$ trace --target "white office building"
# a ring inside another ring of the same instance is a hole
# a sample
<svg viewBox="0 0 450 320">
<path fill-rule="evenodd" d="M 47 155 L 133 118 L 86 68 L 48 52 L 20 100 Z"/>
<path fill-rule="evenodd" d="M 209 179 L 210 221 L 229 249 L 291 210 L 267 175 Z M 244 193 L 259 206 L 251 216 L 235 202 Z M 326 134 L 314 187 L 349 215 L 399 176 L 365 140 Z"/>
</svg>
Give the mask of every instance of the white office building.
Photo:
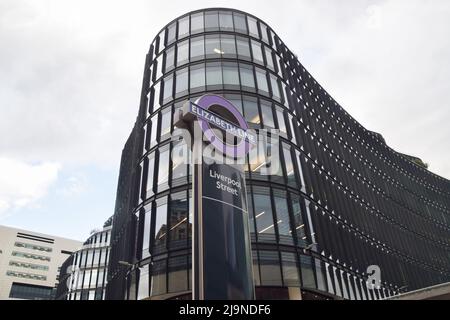
<svg viewBox="0 0 450 320">
<path fill-rule="evenodd" d="M 59 269 L 62 264 L 71 254 L 82 246 L 82 242 L 59 237 L 3 226 L 0 226 L 0 300 L 11 299 L 52 299 L 55 293 L 55 289 L 58 284 Z"/>
</svg>

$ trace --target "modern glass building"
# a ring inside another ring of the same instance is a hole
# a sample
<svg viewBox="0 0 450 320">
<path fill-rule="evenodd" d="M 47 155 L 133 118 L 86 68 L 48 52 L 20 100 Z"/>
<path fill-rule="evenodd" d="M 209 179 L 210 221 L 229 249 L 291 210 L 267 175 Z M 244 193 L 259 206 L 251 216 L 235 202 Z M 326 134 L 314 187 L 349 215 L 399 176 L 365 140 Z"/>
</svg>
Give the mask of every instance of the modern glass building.
<svg viewBox="0 0 450 320">
<path fill-rule="evenodd" d="M 56 292 L 56 300 L 104 300 L 107 278 L 112 222 L 112 217 L 105 222 L 102 230 L 94 230 L 81 248 L 69 256 L 60 268 L 59 283 Z"/>
<path fill-rule="evenodd" d="M 271 28 L 258 18 L 241 11 L 217 8 L 190 12 L 174 20 L 163 28 L 151 44 L 146 58 L 139 112 L 135 125 L 123 149 L 111 241 L 111 252 L 106 293 L 106 299 L 191 299 L 191 179 L 189 166 L 176 156 L 186 145 L 171 140 L 174 113 L 188 100 L 193 100 L 207 93 L 221 95 L 233 103 L 242 113 L 252 129 L 279 129 L 281 140 L 272 150 L 280 155 L 281 170 L 269 176 L 260 173 L 267 159 L 251 159 L 246 167 L 247 198 L 249 206 L 254 278 L 256 297 L 262 299 L 381 299 L 406 291 L 450 281 L 450 182 L 430 172 L 388 146 L 381 135 L 367 130 L 353 118 L 324 90 Z M 373 290 L 367 287 L 367 267 L 377 265 L 381 272 L 381 288 Z M 130 262 L 131 267 L 124 266 L 120 261 Z"/>
</svg>

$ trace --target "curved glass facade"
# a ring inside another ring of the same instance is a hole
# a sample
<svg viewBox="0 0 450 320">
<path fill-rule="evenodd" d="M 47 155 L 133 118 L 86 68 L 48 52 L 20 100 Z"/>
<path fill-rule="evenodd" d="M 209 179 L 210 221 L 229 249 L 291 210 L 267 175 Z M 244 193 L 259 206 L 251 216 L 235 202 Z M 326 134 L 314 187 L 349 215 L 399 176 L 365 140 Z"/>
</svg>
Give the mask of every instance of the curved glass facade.
<svg viewBox="0 0 450 320">
<path fill-rule="evenodd" d="M 111 231 L 112 228 L 111 223 L 112 219 L 110 219 L 105 227 L 100 231 L 93 232 L 89 238 L 84 243 L 82 248 L 71 255 L 64 263 L 61 267 L 60 278 L 56 296 L 57 300 L 104 300 L 105 296 L 105 289 L 107 281 L 107 274 L 109 258 Z"/>
<path fill-rule="evenodd" d="M 383 299 L 404 290 L 410 290 L 450 280 L 450 183 L 412 162 L 386 145 L 382 137 L 364 128 L 354 119 L 319 85 L 271 28 L 257 18 L 244 12 L 227 9 L 206 9 L 189 13 L 173 21 L 162 30 L 151 44 L 146 60 L 139 115 L 134 128 L 123 150 L 115 212 L 107 299 L 151 299 L 190 298 L 191 282 L 191 180 L 188 163 L 189 149 L 182 141 L 172 141 L 173 115 L 185 102 L 209 93 L 221 95 L 232 102 L 242 113 L 252 129 L 279 129 L 281 140 L 272 146 L 272 152 L 279 153 L 280 169 L 270 176 L 261 173 L 267 160 L 264 156 L 250 160 L 246 166 L 247 197 L 249 206 L 254 278 L 257 298 L 269 299 L 324 298 L 365 299 Z M 366 270 L 369 265 L 378 265 L 381 271 L 381 289 L 368 289 Z M 120 259 L 135 264 L 136 268 L 127 268 L 119 264 Z"/>
</svg>

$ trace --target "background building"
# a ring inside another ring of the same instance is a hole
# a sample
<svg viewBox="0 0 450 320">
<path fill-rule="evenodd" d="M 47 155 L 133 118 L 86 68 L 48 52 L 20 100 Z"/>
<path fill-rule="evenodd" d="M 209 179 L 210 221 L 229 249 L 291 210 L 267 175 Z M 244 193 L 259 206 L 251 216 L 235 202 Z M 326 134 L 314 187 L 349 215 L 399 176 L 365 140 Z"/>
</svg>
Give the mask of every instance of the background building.
<svg viewBox="0 0 450 320">
<path fill-rule="evenodd" d="M 112 233 L 107 295 L 108 299 L 190 299 L 191 282 L 190 169 L 177 155 L 184 144 L 170 140 L 173 129 L 173 114 L 188 99 L 194 100 L 206 93 L 219 94 L 231 101 L 241 111 L 252 129 L 280 129 L 281 142 L 273 147 L 274 152 L 279 152 L 282 166 L 276 174 L 269 176 L 260 174 L 267 159 L 252 159 L 256 165 L 247 166 L 246 171 L 256 297 L 264 299 L 382 299 L 398 293 L 450 281 L 450 182 L 432 173 L 389 147 L 381 135 L 368 130 L 355 120 L 324 90 L 271 28 L 258 18 L 240 11 L 225 9 L 205 9 L 183 15 L 165 26 L 151 44 L 146 58 L 139 112 L 135 125 L 123 149 Z M 366 269 L 371 265 L 380 266 L 382 286 L 380 290 L 368 290 Z M 118 263 L 123 260 L 137 267 L 127 267 Z"/>
<path fill-rule="evenodd" d="M 69 256 L 62 265 L 60 272 L 60 282 L 57 288 L 55 298 L 59 300 L 103 300 L 105 296 L 105 290 L 107 278 L 107 269 L 110 247 L 110 240 L 112 225 L 112 217 L 105 222 L 102 230 L 94 230 L 88 239 L 84 242 L 82 247 Z"/>
<path fill-rule="evenodd" d="M 0 226 L 0 300 L 9 299 L 52 299 L 55 292 L 55 288 L 58 284 L 59 273 L 59 269 L 65 259 L 81 246 L 81 242 L 77 241 L 34 232 L 4 226 Z"/>
</svg>

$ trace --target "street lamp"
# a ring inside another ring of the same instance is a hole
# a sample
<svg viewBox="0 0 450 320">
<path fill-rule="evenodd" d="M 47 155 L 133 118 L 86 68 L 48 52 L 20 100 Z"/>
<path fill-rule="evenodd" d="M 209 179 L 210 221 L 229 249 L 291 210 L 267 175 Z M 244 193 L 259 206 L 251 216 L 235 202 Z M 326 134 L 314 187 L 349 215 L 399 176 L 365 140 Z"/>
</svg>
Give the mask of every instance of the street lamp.
<svg viewBox="0 0 450 320">
<path fill-rule="evenodd" d="M 136 264 L 132 264 L 125 261 L 118 261 L 118 264 L 124 266 L 129 267 L 127 268 L 131 268 L 135 267 Z"/>
<path fill-rule="evenodd" d="M 135 263 L 130 263 L 126 261 L 120 260 L 118 262 L 119 265 L 127 267 L 127 268 L 133 270 L 137 268 L 135 267 L 139 265 L 139 262 Z M 149 264 L 152 265 L 153 265 L 153 261 L 151 260 Z"/>
<path fill-rule="evenodd" d="M 318 245 L 318 243 L 312 243 L 310 244 L 304 248 L 303 247 L 303 252 L 306 253 L 306 251 L 310 251 L 314 246 Z"/>
<path fill-rule="evenodd" d="M 408 288 L 408 285 L 405 285 L 399 288 L 398 289 L 399 292 L 404 289 Z"/>
</svg>

